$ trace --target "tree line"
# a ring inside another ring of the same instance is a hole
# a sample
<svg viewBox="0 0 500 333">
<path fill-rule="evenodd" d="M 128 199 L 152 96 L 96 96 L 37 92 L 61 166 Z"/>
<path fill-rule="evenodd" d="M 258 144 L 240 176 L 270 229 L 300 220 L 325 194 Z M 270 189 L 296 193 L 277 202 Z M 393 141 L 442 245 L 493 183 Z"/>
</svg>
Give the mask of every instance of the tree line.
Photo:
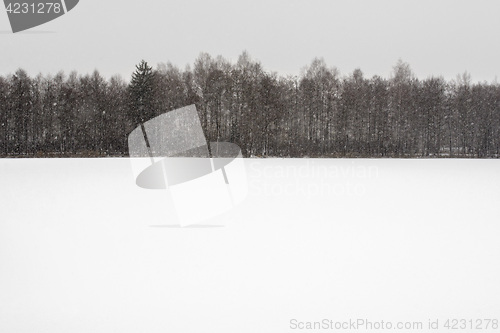
<svg viewBox="0 0 500 333">
<path fill-rule="evenodd" d="M 422 80 L 415 77 L 408 64 L 400 60 L 394 67 L 390 78 L 375 76 L 367 79 L 359 68 L 344 77 L 334 67 L 328 67 L 322 59 L 315 59 L 304 68 L 300 76 L 282 76 L 265 70 L 244 51 L 235 63 L 203 53 L 196 60 L 193 66 L 182 70 L 171 64 L 160 64 L 154 70 L 143 61 L 136 68 L 129 83 L 117 76 L 106 81 L 97 71 L 90 75 L 64 74 L 31 77 L 21 68 L 11 75 L 0 76 L 0 157 L 96 157 L 128 155 L 127 135 L 143 122 L 165 112 L 195 103 L 207 140 L 233 142 L 242 148 L 244 156 L 305 157 L 467 157 L 485 158 L 500 156 L 500 85 L 496 83 L 473 83 L 466 72 L 450 82 L 436 76 Z"/>
</svg>

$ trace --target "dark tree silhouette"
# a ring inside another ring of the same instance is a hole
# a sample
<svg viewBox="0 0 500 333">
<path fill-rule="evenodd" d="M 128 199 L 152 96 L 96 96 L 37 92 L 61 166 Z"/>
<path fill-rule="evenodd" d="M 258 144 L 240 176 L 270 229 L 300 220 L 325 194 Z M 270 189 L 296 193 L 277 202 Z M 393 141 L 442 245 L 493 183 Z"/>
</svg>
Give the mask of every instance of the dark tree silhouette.
<svg viewBox="0 0 500 333">
<path fill-rule="evenodd" d="M 154 117 L 156 113 L 154 106 L 155 92 L 155 75 L 152 69 L 146 61 L 142 60 L 136 67 L 136 69 L 132 76 L 131 82 L 129 86 L 129 110 L 133 121 L 137 123 L 142 123 Z"/>
</svg>

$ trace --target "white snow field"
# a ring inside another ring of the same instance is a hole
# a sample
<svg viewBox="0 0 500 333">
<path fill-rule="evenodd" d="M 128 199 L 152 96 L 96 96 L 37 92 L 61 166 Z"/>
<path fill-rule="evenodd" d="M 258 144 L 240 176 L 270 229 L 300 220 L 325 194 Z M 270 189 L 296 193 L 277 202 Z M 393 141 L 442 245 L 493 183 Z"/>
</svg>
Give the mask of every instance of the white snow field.
<svg viewBox="0 0 500 333">
<path fill-rule="evenodd" d="M 172 226 L 172 213 L 165 190 L 146 190 L 136 186 L 129 159 L 118 159 L 0 159 L 0 332 L 74 333 L 79 332 L 214 332 L 285 332 L 302 331 L 291 324 L 329 320 L 341 322 L 363 319 L 376 323 L 423 322 L 422 329 L 409 331 L 428 332 L 428 320 L 439 320 L 439 328 L 431 332 L 449 331 L 444 326 L 447 319 L 483 320 L 500 318 L 500 160 L 298 159 L 244 159 L 248 180 L 248 196 L 238 207 L 205 223 L 185 228 Z"/>
</svg>

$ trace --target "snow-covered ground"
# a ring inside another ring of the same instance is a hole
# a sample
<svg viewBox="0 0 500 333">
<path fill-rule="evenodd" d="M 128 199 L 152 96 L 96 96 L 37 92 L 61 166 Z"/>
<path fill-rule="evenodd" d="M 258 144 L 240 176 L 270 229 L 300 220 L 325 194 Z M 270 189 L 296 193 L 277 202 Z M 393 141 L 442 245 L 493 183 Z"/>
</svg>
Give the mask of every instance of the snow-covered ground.
<svg viewBox="0 0 500 333">
<path fill-rule="evenodd" d="M 136 186 L 129 159 L 1 159 L 0 167 L 0 332 L 197 332 L 291 332 L 290 320 L 306 321 L 364 319 L 375 321 L 422 321 L 425 328 L 429 319 L 440 319 L 440 326 L 447 319 L 500 319 L 500 160 L 369 160 L 246 159 L 249 195 L 240 206 L 200 226 L 187 228 L 170 227 L 172 215 L 165 191 L 145 190 Z"/>
</svg>

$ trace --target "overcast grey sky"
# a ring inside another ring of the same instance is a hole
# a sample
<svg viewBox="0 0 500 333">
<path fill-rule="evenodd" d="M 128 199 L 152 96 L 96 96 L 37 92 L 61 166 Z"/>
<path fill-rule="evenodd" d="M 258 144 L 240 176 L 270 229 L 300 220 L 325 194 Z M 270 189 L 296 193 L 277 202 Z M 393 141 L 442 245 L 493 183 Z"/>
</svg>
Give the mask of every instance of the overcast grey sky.
<svg viewBox="0 0 500 333">
<path fill-rule="evenodd" d="M 493 81 L 500 73 L 500 0 L 459 1 L 455 0 L 358 0 L 342 1 L 328 0 L 256 0 L 250 1 L 228 0 L 104 0 L 81 0 L 78 6 L 63 17 L 23 33 L 11 34 L 6 11 L 0 11 L 0 75 L 12 73 L 19 67 L 26 69 L 30 75 L 76 70 L 80 73 L 88 73 L 97 68 L 106 78 L 118 73 L 127 81 L 136 64 L 143 58 L 154 65 L 169 61 L 182 68 L 187 64 L 191 64 L 201 51 L 215 56 L 220 54 L 234 62 L 244 49 L 262 63 L 265 69 L 283 74 L 296 74 L 315 57 L 323 57 L 328 65 L 336 67 L 345 75 L 360 67 L 367 77 L 377 74 L 388 78 L 399 57 L 409 63 L 417 76 L 423 78 L 433 75 L 441 75 L 450 80 L 466 70 L 471 73 L 473 81 Z"/>
</svg>

